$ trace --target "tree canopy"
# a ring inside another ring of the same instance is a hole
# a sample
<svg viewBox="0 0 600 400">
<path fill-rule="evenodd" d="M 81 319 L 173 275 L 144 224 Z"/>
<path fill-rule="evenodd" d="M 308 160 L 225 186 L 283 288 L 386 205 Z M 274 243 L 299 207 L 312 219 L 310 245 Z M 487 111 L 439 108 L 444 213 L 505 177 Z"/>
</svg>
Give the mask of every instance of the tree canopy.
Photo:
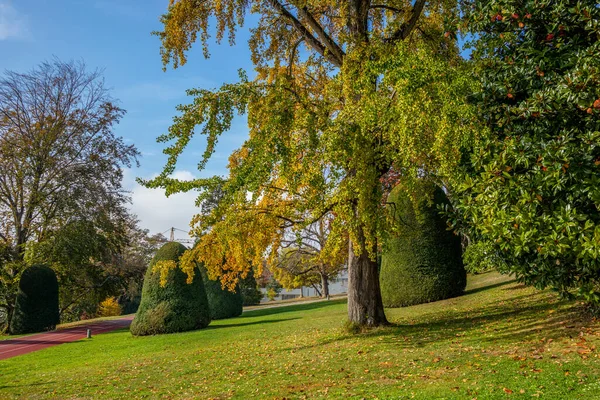
<svg viewBox="0 0 600 400">
<path fill-rule="evenodd" d="M 252 265 L 259 271 L 266 253 L 276 257 L 286 230 L 300 231 L 330 212 L 335 216 L 325 253 L 334 254 L 349 236 L 349 319 L 355 323 L 373 325 L 385 323 L 375 259 L 380 235 L 386 226 L 382 197 L 382 180 L 394 167 L 408 182 L 422 175 L 442 181 L 450 174 L 472 137 L 472 110 L 463 100 L 473 85 L 452 35 L 443 35 L 443 15 L 451 19 L 457 15 L 456 3 L 446 2 L 364 1 L 209 1 L 173 0 L 162 19 L 165 30 L 161 32 L 163 64 L 178 67 L 186 62 L 186 53 L 199 37 L 207 57 L 210 22 L 215 20 L 218 41 L 226 34 L 233 40 L 249 11 L 259 17 L 249 42 L 256 75 L 251 79 L 242 71 L 239 81 L 214 90 L 190 89 L 193 103 L 181 106 L 168 133 L 158 139 L 168 144 L 164 151 L 170 157 L 162 174 L 145 185 L 166 188 L 167 194 L 200 188 L 207 189 L 205 196 L 222 183 L 225 195 L 209 215 L 200 215 L 191 222 L 200 233 L 208 232 L 187 258 L 204 262 L 210 275 L 233 287 Z M 182 182 L 170 178 L 180 156 L 194 135 L 206 135 L 207 147 L 198 167 L 202 169 L 215 150 L 219 136 L 228 130 L 236 113 L 247 114 L 250 138 L 229 159 L 229 177 Z"/>
<path fill-rule="evenodd" d="M 34 262 L 61 263 L 63 273 L 68 264 L 70 271 L 68 279 L 72 281 L 84 280 L 92 275 L 76 270 L 80 267 L 90 273 L 87 267 L 96 262 L 107 262 L 114 254 L 104 250 L 124 247 L 126 240 L 121 229 L 128 217 L 125 204 L 128 199 L 122 187 L 122 166 L 132 166 L 139 154 L 135 147 L 114 134 L 113 129 L 125 112 L 110 95 L 99 71 L 88 71 L 83 62 L 63 62 L 54 58 L 24 73 L 7 71 L 0 78 L 0 307 L 5 315 L 0 315 L 0 320 L 9 321 L 14 304 L 17 284 L 21 272 Z M 45 246 L 44 254 L 54 256 L 47 259 L 40 259 L 34 254 Z M 61 269 L 57 269 L 62 288 L 69 288 Z M 77 296 L 76 291 L 62 290 L 61 297 L 66 294 Z M 92 271 L 94 276 L 102 275 L 106 271 Z M 57 244 L 52 251 L 44 244 Z"/>
</svg>

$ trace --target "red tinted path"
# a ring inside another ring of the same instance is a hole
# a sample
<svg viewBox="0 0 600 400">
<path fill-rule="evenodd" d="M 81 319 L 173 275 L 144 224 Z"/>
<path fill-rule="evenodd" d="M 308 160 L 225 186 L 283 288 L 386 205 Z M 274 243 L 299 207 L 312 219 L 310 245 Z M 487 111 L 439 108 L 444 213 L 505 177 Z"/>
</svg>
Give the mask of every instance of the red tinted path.
<svg viewBox="0 0 600 400">
<path fill-rule="evenodd" d="M 17 356 L 64 343 L 73 342 L 87 337 L 87 329 L 91 329 L 92 333 L 92 337 L 95 335 L 112 331 L 118 329 L 128 327 L 133 319 L 133 315 L 131 315 L 120 319 L 96 322 L 79 326 L 31 335 L 13 339 L 9 339 L 0 341 L 0 360 Z"/>
</svg>

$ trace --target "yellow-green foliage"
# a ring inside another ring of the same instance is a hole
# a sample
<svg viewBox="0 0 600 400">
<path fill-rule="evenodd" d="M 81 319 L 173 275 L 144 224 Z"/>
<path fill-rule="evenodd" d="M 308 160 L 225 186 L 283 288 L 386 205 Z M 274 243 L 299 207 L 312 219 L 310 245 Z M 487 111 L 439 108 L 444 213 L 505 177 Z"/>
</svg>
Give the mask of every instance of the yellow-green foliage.
<svg viewBox="0 0 600 400">
<path fill-rule="evenodd" d="M 99 307 L 98 314 L 101 317 L 117 316 L 121 315 L 122 311 L 121 307 L 115 297 L 109 297 L 100 303 Z"/>
</svg>

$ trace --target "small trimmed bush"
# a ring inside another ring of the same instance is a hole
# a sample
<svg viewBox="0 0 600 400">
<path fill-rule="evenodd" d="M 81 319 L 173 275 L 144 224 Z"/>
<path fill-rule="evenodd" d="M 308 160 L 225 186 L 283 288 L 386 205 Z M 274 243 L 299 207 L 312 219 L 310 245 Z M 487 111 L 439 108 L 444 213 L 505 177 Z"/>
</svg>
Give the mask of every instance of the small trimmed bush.
<svg viewBox="0 0 600 400">
<path fill-rule="evenodd" d="M 32 333 L 53 330 L 59 322 L 59 305 L 58 282 L 55 272 L 47 266 L 43 265 L 33 265 L 25 270 L 22 274 L 16 299 L 15 307 L 10 326 L 10 332 L 13 334 L 19 334 Z"/>
<path fill-rule="evenodd" d="M 208 276 L 208 272 L 204 266 L 200 266 L 200 270 L 203 278 L 210 309 L 210 314 L 212 319 L 224 319 L 236 317 L 242 314 L 243 308 L 243 300 L 240 287 L 236 287 L 236 292 L 232 292 L 227 289 L 223 289 L 220 280 L 211 280 Z"/>
<path fill-rule="evenodd" d="M 466 273 L 462 259 L 460 238 L 448 229 L 446 222 L 436 207 L 449 204 L 446 194 L 439 187 L 433 190 L 433 205 L 424 200 L 419 201 L 415 210 L 414 203 L 399 185 L 389 194 L 388 201 L 398 227 L 398 234 L 390 234 L 383 248 L 380 280 L 383 302 L 386 307 L 400 307 L 430 302 L 457 296 L 463 293 L 466 285 Z"/>
<path fill-rule="evenodd" d="M 205 328 L 210 322 L 210 311 L 203 281 L 200 270 L 196 268 L 192 283 L 187 284 L 187 275 L 177 267 L 170 269 L 166 277 L 166 284 L 161 286 L 161 275 L 159 271 L 153 271 L 154 265 L 161 261 L 178 263 L 180 257 L 187 249 L 178 242 L 169 242 L 159 249 L 152 260 L 146 273 L 142 293 L 141 303 L 130 328 L 132 334 L 137 336 L 181 332 Z"/>
</svg>

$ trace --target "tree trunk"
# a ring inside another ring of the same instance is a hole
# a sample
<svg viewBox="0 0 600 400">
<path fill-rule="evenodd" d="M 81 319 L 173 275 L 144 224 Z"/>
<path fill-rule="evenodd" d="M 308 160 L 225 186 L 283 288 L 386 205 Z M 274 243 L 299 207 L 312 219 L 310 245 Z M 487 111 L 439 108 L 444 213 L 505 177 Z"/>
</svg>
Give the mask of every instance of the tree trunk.
<svg viewBox="0 0 600 400">
<path fill-rule="evenodd" d="M 329 285 L 328 276 L 325 274 L 321 274 L 321 278 L 322 296 L 324 298 L 328 298 L 329 296 Z"/>
<path fill-rule="evenodd" d="M 321 298 L 321 293 L 318 288 L 317 285 L 313 284 L 312 285 L 316 292 L 319 298 L 320 296 Z"/>
<path fill-rule="evenodd" d="M 358 243 L 349 242 L 349 248 L 348 271 L 349 276 L 348 285 L 348 317 L 350 322 L 363 326 L 379 326 L 388 324 L 384 311 L 381 294 L 380 287 L 378 266 L 376 261 L 370 259 L 366 248 L 364 235 L 360 231 Z M 375 244 L 372 252 L 376 253 L 377 246 Z"/>
</svg>

